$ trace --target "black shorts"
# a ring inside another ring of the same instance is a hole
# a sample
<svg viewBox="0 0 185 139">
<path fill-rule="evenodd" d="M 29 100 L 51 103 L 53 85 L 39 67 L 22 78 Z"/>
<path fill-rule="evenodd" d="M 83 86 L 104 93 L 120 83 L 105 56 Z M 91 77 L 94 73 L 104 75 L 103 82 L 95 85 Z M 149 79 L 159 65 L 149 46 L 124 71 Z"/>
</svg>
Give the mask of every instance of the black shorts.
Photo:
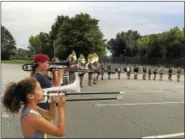
<svg viewBox="0 0 185 139">
<path fill-rule="evenodd" d="M 82 77 L 84 76 L 84 73 L 80 73 L 79 76 Z"/>
</svg>

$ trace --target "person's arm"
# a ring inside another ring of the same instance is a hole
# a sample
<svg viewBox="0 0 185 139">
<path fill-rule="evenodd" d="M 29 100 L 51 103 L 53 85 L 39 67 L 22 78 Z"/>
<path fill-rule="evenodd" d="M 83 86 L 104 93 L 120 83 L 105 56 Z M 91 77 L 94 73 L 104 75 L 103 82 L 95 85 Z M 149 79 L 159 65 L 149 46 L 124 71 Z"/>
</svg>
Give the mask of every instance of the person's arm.
<svg viewBox="0 0 185 139">
<path fill-rule="evenodd" d="M 37 109 L 42 116 L 48 120 L 54 120 L 56 117 L 56 102 L 54 101 L 50 103 L 49 106 L 49 110 L 46 110 L 39 107 L 37 107 Z"/>
<path fill-rule="evenodd" d="M 49 122 L 45 119 L 39 116 L 31 115 L 24 117 L 27 118 L 27 121 L 34 130 L 42 131 L 43 132 L 53 136 L 64 136 L 65 132 L 65 109 L 64 107 L 65 103 L 65 99 L 63 96 L 62 99 L 61 98 L 58 104 L 58 123 L 59 124 L 55 125 Z"/>
<path fill-rule="evenodd" d="M 24 118 L 34 130 L 40 131 L 48 134 L 53 136 L 57 136 L 59 137 L 64 136 L 65 132 L 65 121 L 64 112 L 64 108 L 59 108 L 58 111 L 58 116 L 59 114 L 58 120 L 58 124 L 56 125 L 53 124 L 46 120 L 46 119 L 39 116 L 30 114 L 24 117 Z"/>
</svg>

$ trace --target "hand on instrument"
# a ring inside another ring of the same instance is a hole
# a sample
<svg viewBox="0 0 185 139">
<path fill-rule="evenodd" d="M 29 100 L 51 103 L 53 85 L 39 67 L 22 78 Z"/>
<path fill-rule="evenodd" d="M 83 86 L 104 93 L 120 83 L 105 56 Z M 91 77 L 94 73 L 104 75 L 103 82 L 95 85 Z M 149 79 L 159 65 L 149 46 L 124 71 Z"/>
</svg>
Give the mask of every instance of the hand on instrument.
<svg viewBox="0 0 185 139">
<path fill-rule="evenodd" d="M 56 103 L 57 97 L 55 96 L 51 96 L 51 103 Z"/>
<path fill-rule="evenodd" d="M 66 97 L 65 96 L 61 96 L 58 102 L 58 106 L 60 107 L 64 107 L 66 102 Z"/>
</svg>

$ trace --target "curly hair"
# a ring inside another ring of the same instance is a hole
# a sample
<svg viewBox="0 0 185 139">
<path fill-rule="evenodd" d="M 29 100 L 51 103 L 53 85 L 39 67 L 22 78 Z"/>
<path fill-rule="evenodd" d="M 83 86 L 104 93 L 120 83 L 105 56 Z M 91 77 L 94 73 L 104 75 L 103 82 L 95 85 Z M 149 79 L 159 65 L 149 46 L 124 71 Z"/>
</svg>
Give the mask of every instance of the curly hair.
<svg viewBox="0 0 185 139">
<path fill-rule="evenodd" d="M 36 86 L 37 81 L 36 80 L 35 78 L 30 77 L 25 79 L 24 79 L 17 83 L 15 82 L 11 82 L 6 86 L 3 97 L 2 98 L 2 103 L 3 105 L 9 112 L 14 113 L 18 113 L 21 107 L 21 103 L 22 101 L 25 105 L 26 104 L 28 103 L 27 96 L 28 94 L 33 92 L 33 91 Z"/>
</svg>

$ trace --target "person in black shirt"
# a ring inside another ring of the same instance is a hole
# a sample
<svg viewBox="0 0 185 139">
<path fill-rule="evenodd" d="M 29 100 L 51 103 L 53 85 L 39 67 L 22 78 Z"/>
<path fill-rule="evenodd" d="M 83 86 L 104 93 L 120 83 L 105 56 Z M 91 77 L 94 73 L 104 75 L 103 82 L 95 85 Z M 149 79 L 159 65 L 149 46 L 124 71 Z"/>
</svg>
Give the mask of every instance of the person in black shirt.
<svg viewBox="0 0 185 139">
<path fill-rule="evenodd" d="M 171 66 L 170 65 L 168 72 L 168 80 L 172 81 L 172 71 L 173 71 Z"/>
<path fill-rule="evenodd" d="M 154 76 L 153 80 L 156 80 L 157 71 L 157 67 L 154 67 L 154 71 L 153 74 L 154 72 Z"/>
<path fill-rule="evenodd" d="M 177 70 L 177 82 L 181 82 L 180 81 L 181 70 L 180 66 Z"/>
<path fill-rule="evenodd" d="M 138 74 L 138 66 L 134 66 L 134 78 L 136 81 Z"/>
<path fill-rule="evenodd" d="M 88 74 L 88 85 L 91 86 L 92 86 L 93 72 L 94 71 L 90 71 Z M 90 63 L 88 65 L 89 70 L 93 70 L 93 65 L 94 64 Z"/>
<path fill-rule="evenodd" d="M 152 69 L 150 66 L 148 69 L 148 80 L 150 80 L 151 79 Z"/>
<path fill-rule="evenodd" d="M 96 81 L 98 81 L 100 74 L 101 70 L 100 63 L 98 61 L 96 67 L 98 68 L 96 69 L 97 71 Z"/>
<path fill-rule="evenodd" d="M 147 70 L 145 66 L 143 68 L 143 80 L 146 80 L 146 74 Z"/>
<path fill-rule="evenodd" d="M 74 71 L 70 71 L 69 74 L 69 83 L 73 83 L 75 79 L 75 72 Z M 71 61 L 69 61 L 69 65 L 72 66 L 74 64 L 75 60 L 72 56 Z"/>
<path fill-rule="evenodd" d="M 108 79 L 112 79 L 110 77 L 111 73 L 111 69 L 110 65 L 108 65 L 107 70 L 108 75 Z"/>
</svg>

